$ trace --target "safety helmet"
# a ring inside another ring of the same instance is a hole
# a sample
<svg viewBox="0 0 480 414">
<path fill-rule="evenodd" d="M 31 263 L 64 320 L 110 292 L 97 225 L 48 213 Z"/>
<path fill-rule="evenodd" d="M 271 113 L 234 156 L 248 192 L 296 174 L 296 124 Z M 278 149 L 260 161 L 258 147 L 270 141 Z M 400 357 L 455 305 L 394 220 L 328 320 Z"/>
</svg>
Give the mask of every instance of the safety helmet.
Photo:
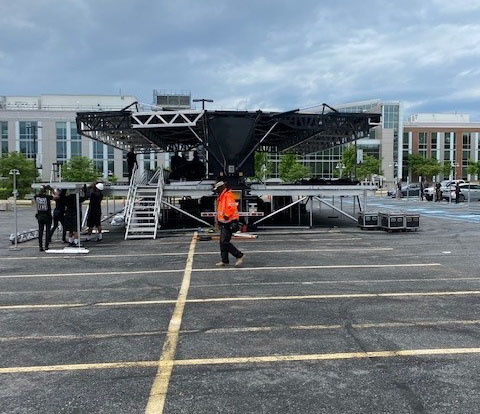
<svg viewBox="0 0 480 414">
<path fill-rule="evenodd" d="M 98 183 L 94 186 L 100 191 L 103 191 L 104 189 L 104 184 L 102 183 Z"/>
</svg>

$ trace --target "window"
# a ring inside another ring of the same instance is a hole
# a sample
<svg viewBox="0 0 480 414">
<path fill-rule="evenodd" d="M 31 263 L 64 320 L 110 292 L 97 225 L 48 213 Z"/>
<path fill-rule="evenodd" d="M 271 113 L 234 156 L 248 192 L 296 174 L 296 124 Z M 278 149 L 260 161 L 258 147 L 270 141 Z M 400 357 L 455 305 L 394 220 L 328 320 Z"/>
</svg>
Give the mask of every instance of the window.
<svg viewBox="0 0 480 414">
<path fill-rule="evenodd" d="M 19 121 L 19 151 L 27 158 L 33 159 L 38 150 L 38 123 L 34 121 Z"/>
<path fill-rule="evenodd" d="M 421 132 L 419 134 L 419 152 L 418 150 L 419 155 L 420 155 L 426 158 L 427 156 L 427 133 Z"/>
<path fill-rule="evenodd" d="M 56 122 L 56 138 L 57 160 L 58 163 L 63 163 L 68 160 L 67 149 L 67 122 Z"/>
<path fill-rule="evenodd" d="M 8 153 L 8 122 L 6 121 L 0 121 L 0 152 L 1 156 L 6 156 Z"/>
<path fill-rule="evenodd" d="M 70 133 L 71 135 L 71 155 L 72 157 L 77 156 L 81 156 L 82 154 L 82 136 L 77 133 L 77 129 L 75 124 L 71 123 Z"/>
</svg>

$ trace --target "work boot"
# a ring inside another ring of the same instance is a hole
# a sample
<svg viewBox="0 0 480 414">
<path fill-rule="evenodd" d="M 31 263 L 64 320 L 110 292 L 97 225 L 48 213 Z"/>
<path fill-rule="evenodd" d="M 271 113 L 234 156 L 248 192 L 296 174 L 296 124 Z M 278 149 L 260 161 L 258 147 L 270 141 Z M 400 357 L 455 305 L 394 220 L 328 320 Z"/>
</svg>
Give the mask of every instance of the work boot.
<svg viewBox="0 0 480 414">
<path fill-rule="evenodd" d="M 235 263 L 235 267 L 241 267 L 243 264 L 244 259 L 245 255 L 244 254 L 239 258 L 237 258 Z"/>
<path fill-rule="evenodd" d="M 44 250 L 44 249 L 41 245 L 39 248 L 40 253 L 41 252 L 45 251 Z"/>
<path fill-rule="evenodd" d="M 221 261 L 221 262 L 216 263 L 216 266 L 219 267 L 223 267 L 227 266 L 228 263 L 225 263 Z"/>
</svg>

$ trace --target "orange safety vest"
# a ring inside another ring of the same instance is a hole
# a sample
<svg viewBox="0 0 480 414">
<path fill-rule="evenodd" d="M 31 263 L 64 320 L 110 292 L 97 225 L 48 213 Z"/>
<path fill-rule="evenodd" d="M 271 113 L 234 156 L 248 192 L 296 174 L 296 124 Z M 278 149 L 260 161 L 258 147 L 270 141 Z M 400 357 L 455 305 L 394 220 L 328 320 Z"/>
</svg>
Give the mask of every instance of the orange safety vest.
<svg viewBox="0 0 480 414">
<path fill-rule="evenodd" d="M 237 204 L 234 198 L 232 191 L 228 189 L 224 189 L 218 197 L 217 202 L 217 218 L 219 222 L 227 223 L 239 219 Z"/>
</svg>

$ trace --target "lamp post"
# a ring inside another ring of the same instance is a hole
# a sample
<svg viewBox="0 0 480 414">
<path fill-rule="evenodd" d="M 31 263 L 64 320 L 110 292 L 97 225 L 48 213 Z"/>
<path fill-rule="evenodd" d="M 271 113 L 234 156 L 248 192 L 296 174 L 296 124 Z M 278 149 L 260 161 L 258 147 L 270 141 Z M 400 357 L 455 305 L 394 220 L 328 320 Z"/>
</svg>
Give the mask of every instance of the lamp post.
<svg viewBox="0 0 480 414">
<path fill-rule="evenodd" d="M 10 170 L 9 174 L 13 176 L 13 186 L 14 208 L 14 246 L 11 250 L 19 250 L 18 247 L 18 236 L 17 215 L 17 195 L 16 176 L 21 174 L 18 169 L 13 169 L 11 170 Z"/>
<path fill-rule="evenodd" d="M 197 99 L 193 99 L 193 102 L 202 102 L 202 110 L 206 109 L 205 108 L 205 102 L 213 103 L 215 101 L 211 99 L 199 98 Z"/>
</svg>

